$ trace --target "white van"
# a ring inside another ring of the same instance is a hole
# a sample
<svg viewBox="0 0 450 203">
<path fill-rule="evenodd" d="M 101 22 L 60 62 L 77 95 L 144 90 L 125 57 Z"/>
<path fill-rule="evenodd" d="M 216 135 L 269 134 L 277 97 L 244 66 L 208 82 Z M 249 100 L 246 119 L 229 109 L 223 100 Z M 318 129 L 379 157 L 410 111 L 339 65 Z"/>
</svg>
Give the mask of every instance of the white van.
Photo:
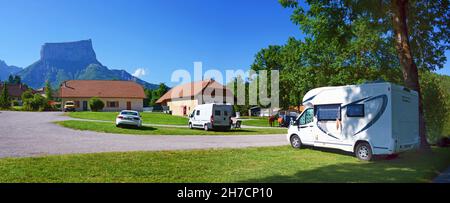
<svg viewBox="0 0 450 203">
<path fill-rule="evenodd" d="M 189 128 L 201 128 L 207 131 L 211 129 L 220 129 L 229 130 L 231 127 L 231 117 L 233 113 L 233 106 L 229 104 L 214 104 L 206 104 L 198 105 L 192 112 L 189 116 Z"/>
<path fill-rule="evenodd" d="M 303 103 L 305 109 L 298 117 L 295 123 L 289 127 L 287 138 L 293 148 L 300 148 L 305 145 L 340 149 L 354 153 L 359 159 L 368 161 L 372 159 L 373 155 L 389 155 L 419 147 L 419 127 L 418 93 L 397 85 L 385 83 L 367 83 L 369 84 L 317 88 L 310 91 L 304 96 Z"/>
</svg>

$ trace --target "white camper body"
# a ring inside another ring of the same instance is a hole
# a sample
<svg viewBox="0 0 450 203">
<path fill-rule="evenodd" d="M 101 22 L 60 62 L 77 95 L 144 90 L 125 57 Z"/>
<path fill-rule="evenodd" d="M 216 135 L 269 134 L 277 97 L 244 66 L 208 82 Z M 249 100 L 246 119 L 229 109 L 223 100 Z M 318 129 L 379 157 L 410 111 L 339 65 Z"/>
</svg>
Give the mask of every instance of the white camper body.
<svg viewBox="0 0 450 203">
<path fill-rule="evenodd" d="M 227 130 L 231 128 L 231 118 L 233 111 L 233 106 L 229 104 L 219 104 L 211 103 L 209 104 L 204 104 L 196 106 L 195 108 L 189 116 L 189 124 L 188 124 L 190 128 L 203 128 L 204 130 L 217 129 L 227 129 Z"/>
<path fill-rule="evenodd" d="M 418 96 L 417 92 L 409 90 L 404 87 L 384 82 L 386 83 L 367 83 L 369 84 L 317 88 L 310 91 L 304 96 L 303 103 L 305 109 L 293 125 L 289 127 L 287 138 L 293 147 L 298 148 L 304 145 L 333 148 L 355 153 L 358 158 L 369 161 L 373 155 L 388 155 L 416 148 L 419 144 L 419 127 Z"/>
</svg>

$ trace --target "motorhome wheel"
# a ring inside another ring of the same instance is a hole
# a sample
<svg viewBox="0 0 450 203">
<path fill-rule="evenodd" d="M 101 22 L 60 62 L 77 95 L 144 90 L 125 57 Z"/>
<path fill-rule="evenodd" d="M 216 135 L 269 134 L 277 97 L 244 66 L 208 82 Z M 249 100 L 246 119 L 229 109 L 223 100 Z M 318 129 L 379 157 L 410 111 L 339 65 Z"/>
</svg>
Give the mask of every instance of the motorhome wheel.
<svg viewBox="0 0 450 203">
<path fill-rule="evenodd" d="M 373 155 L 372 152 L 371 148 L 369 144 L 365 142 L 362 142 L 357 145 L 355 152 L 356 157 L 361 160 L 365 161 L 369 161 L 371 160 Z"/>
<path fill-rule="evenodd" d="M 294 148 L 298 149 L 302 147 L 302 144 L 300 139 L 298 135 L 293 135 L 290 140 L 291 142 L 291 146 Z"/>
</svg>

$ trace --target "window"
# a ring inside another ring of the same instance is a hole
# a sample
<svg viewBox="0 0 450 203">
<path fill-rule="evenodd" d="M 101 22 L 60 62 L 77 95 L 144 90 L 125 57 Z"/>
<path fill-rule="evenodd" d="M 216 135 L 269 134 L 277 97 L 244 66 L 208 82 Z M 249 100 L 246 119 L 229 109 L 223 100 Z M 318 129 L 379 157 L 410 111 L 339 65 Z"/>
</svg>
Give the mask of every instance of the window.
<svg viewBox="0 0 450 203">
<path fill-rule="evenodd" d="M 364 105 L 365 104 L 352 104 L 347 106 L 347 113 L 346 113 L 348 117 L 363 117 L 365 116 Z"/>
<path fill-rule="evenodd" d="M 215 110 L 215 116 L 220 116 L 221 115 L 221 111 L 219 110 Z"/>
<path fill-rule="evenodd" d="M 136 112 L 127 111 L 123 111 L 122 110 L 121 115 L 127 115 L 138 116 L 138 113 Z"/>
<path fill-rule="evenodd" d="M 327 121 L 334 120 L 338 119 L 341 120 L 341 105 L 339 104 L 330 104 L 328 105 L 317 105 L 313 108 L 315 108 L 315 113 L 317 117 L 318 121 Z"/>
<path fill-rule="evenodd" d="M 80 106 L 80 101 L 75 101 L 75 108 L 79 108 Z"/>
<path fill-rule="evenodd" d="M 302 117 L 301 115 L 299 123 L 301 125 L 303 125 L 313 122 L 314 113 L 312 108 L 308 109 L 307 109 L 303 115 L 302 113 Z"/>
<path fill-rule="evenodd" d="M 197 110 L 196 113 L 197 116 L 200 115 L 200 110 Z"/>
<path fill-rule="evenodd" d="M 119 107 L 119 102 L 117 101 L 107 101 L 107 107 L 111 108 L 115 108 Z"/>
<path fill-rule="evenodd" d="M 224 116 L 228 116 L 228 112 L 226 111 L 224 111 Z"/>
</svg>

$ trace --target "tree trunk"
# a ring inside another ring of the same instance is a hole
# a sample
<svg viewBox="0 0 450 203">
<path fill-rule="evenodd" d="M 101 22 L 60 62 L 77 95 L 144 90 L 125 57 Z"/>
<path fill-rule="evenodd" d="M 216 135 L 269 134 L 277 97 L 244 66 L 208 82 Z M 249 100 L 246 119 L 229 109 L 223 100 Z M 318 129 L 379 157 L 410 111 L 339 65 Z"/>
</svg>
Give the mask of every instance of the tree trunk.
<svg viewBox="0 0 450 203">
<path fill-rule="evenodd" d="M 392 0 L 393 21 L 393 25 L 395 37 L 395 46 L 397 50 L 398 56 L 402 69 L 404 81 L 407 87 L 418 92 L 419 96 L 419 127 L 420 145 L 420 149 L 428 151 L 430 150 L 430 146 L 427 140 L 426 133 L 426 129 L 423 110 L 422 98 L 419 81 L 418 69 L 413 59 L 412 53 L 409 42 L 409 38 L 407 24 L 407 10 L 408 0 Z"/>
</svg>

